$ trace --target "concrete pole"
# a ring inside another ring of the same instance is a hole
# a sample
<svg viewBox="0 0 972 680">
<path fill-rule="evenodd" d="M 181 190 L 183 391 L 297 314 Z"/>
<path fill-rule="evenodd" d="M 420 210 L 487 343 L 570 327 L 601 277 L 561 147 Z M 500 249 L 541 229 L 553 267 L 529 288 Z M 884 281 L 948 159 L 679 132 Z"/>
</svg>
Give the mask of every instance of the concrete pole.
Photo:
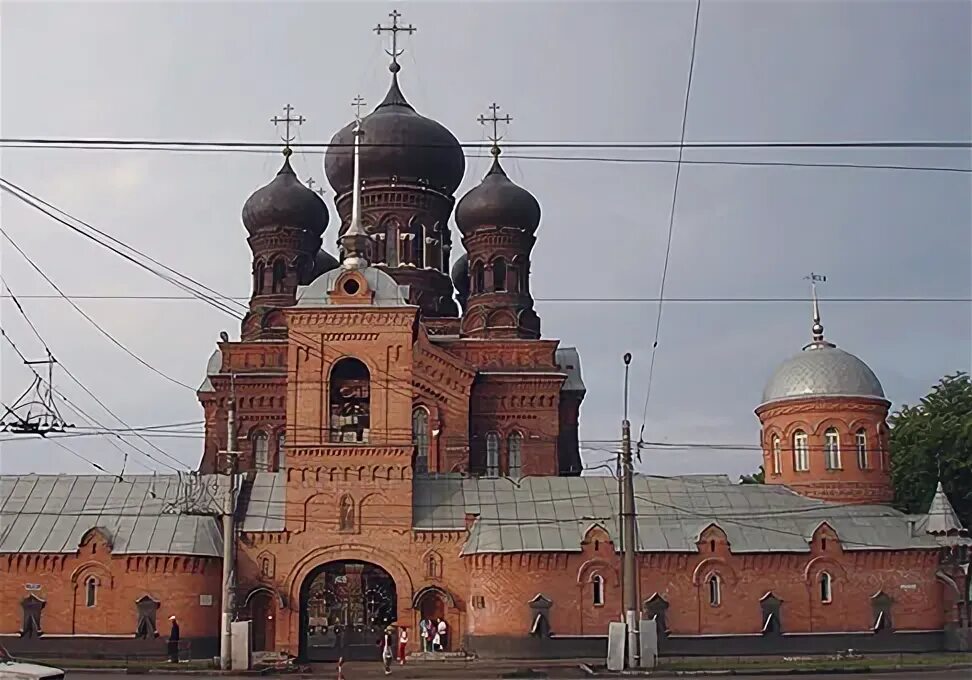
<svg viewBox="0 0 972 680">
<path fill-rule="evenodd" d="M 622 531 L 623 541 L 622 596 L 627 632 L 628 649 L 627 660 L 628 668 L 638 668 L 640 651 L 638 624 L 638 575 L 636 561 L 636 524 L 633 483 L 633 468 L 630 426 L 627 412 L 628 374 L 631 358 L 631 354 L 625 354 L 625 416 L 622 422 L 622 454 L 621 458 L 622 478 Z"/>
<path fill-rule="evenodd" d="M 227 477 L 224 486 L 222 517 L 223 551 L 222 566 L 222 620 L 220 644 L 220 666 L 222 670 L 230 670 L 232 647 L 231 626 L 233 614 L 233 605 L 232 601 L 234 566 L 234 511 L 234 492 L 237 444 L 235 402 L 232 397 L 228 403 L 227 424 L 227 444 L 226 459 L 223 464 L 223 470 Z"/>
</svg>

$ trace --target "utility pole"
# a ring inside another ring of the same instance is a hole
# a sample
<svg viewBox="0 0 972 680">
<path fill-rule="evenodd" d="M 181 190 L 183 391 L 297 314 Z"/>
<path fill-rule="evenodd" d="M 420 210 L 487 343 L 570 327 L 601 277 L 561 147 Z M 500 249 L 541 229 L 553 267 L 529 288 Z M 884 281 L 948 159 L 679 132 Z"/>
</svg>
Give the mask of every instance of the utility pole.
<svg viewBox="0 0 972 680">
<path fill-rule="evenodd" d="M 224 487 L 222 514 L 223 552 L 222 567 L 222 625 L 220 643 L 220 666 L 222 670 L 230 670 L 232 645 L 231 626 L 233 615 L 233 590 L 235 545 L 234 508 L 235 477 L 237 456 L 237 444 L 235 394 L 228 400 L 227 423 L 227 449 L 223 463 L 223 473 L 227 476 Z"/>
<path fill-rule="evenodd" d="M 638 575 L 636 561 L 636 525 L 633 480 L 633 468 L 630 423 L 628 419 L 628 398 L 629 370 L 632 356 L 629 352 L 624 355 L 625 372 L 624 417 L 622 424 L 622 448 L 621 457 L 622 495 L 621 499 L 622 513 L 623 560 L 622 565 L 622 598 L 627 630 L 627 644 L 628 648 L 627 661 L 629 668 L 638 668 L 640 651 L 638 624 Z"/>
</svg>

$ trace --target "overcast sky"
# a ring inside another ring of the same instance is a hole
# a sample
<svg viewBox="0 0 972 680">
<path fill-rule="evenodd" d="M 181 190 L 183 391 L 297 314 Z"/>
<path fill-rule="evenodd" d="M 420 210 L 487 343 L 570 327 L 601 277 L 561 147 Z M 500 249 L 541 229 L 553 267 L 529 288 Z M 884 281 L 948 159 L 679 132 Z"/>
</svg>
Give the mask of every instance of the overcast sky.
<svg viewBox="0 0 972 680">
<path fill-rule="evenodd" d="M 387 57 L 372 29 L 394 6 L 419 30 L 404 41 L 402 91 L 419 112 L 442 122 L 463 142 L 483 139 L 477 116 L 494 100 L 513 116 L 509 141 L 670 142 L 679 140 L 695 8 L 688 2 L 294 3 L 82 3 L 4 2 L 0 19 L 0 123 L 3 137 L 123 138 L 274 141 L 270 119 L 288 102 L 307 118 L 301 141 L 325 141 L 351 118 L 350 100 L 357 92 L 375 104 L 388 86 Z M 916 402 L 943 374 L 970 368 L 970 306 L 966 303 L 827 303 L 828 297 L 969 297 L 972 284 L 972 214 L 969 174 L 863 169 L 688 164 L 682 167 L 666 292 L 669 297 L 806 297 L 808 271 L 825 272 L 823 319 L 829 339 L 866 360 L 895 404 Z M 972 138 L 971 5 L 968 1 L 856 2 L 744 2 L 703 0 L 686 141 L 968 140 Z M 621 414 L 623 352 L 633 352 L 631 411 L 636 436 L 641 426 L 657 305 L 616 299 L 658 297 L 675 173 L 674 164 L 507 159 L 508 174 L 538 197 L 544 211 L 532 265 L 535 297 L 584 300 L 537 303 L 545 336 L 579 347 L 588 394 L 581 412 L 582 440 L 618 439 Z M 248 296 L 250 256 L 239 214 L 248 194 L 272 178 L 281 161 L 278 154 L 2 149 L 2 176 L 227 295 Z M 808 302 L 702 303 L 669 302 L 664 307 L 645 440 L 757 445 L 759 424 L 752 412 L 774 367 L 810 339 Z M 53 292 L 7 243 L 2 243 L 2 274 L 60 361 L 129 425 L 199 422 L 203 414 L 193 393 L 160 378 L 113 345 L 63 300 L 31 298 Z M 154 366 L 195 388 L 222 329 L 238 338 L 238 323 L 201 302 L 182 300 L 78 300 L 78 304 L 121 342 Z M 68 295 L 173 295 L 181 292 L 4 195 L 1 225 Z M 968 151 L 694 150 L 685 159 L 933 165 L 969 168 Z M 735 477 L 760 464 L 753 450 L 646 451 L 641 468 L 648 473 L 725 472 Z M 0 459 L 1 472 L 92 472 L 87 464 L 50 442 L 6 441 Z M 33 359 L 44 351 L 8 298 L 2 301 L 2 328 Z M 9 405 L 29 383 L 29 372 L 4 343 L 0 395 Z M 62 442 L 113 472 L 121 469 L 122 454 L 101 436 Z M 60 372 L 54 381 L 71 399 L 105 423 L 118 424 Z M 153 440 L 190 467 L 199 461 L 201 439 Z M 324 181 L 320 154 L 299 154 L 293 163 L 300 177 Z M 573 155 L 672 160 L 673 153 L 601 149 Z M 487 161 L 469 157 L 462 193 L 480 181 Z M 128 471 L 160 467 L 133 452 Z M 328 192 L 332 221 L 324 240 L 333 252 L 337 218 Z M 610 455 L 592 450 L 584 458 L 593 465 Z"/>
</svg>

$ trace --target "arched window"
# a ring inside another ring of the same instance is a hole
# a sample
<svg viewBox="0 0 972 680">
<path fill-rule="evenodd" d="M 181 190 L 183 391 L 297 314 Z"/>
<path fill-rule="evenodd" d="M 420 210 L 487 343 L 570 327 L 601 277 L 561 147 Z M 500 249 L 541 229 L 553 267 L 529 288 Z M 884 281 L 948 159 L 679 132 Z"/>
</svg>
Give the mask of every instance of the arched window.
<svg viewBox="0 0 972 680">
<path fill-rule="evenodd" d="M 709 577 L 707 582 L 709 598 L 709 604 L 713 607 L 721 605 L 721 580 L 718 574 L 711 574 Z"/>
<path fill-rule="evenodd" d="M 337 362 L 331 370 L 329 391 L 330 403 L 330 441 L 334 443 L 367 443 L 370 430 L 370 374 L 368 368 L 360 360 L 353 358 L 344 358 Z"/>
<path fill-rule="evenodd" d="M 517 273 L 516 271 L 519 280 L 518 285 L 520 293 L 525 294 L 529 293 L 529 262 L 525 260 L 521 260 L 518 264 Z"/>
<path fill-rule="evenodd" d="M 486 435 L 486 472 L 488 477 L 497 477 L 499 474 L 499 436 L 496 432 L 491 432 Z"/>
<path fill-rule="evenodd" d="M 97 596 L 98 582 L 97 578 L 93 576 L 89 576 L 85 581 L 86 607 L 91 608 L 96 606 L 97 602 Z"/>
<path fill-rule="evenodd" d="M 423 224 L 415 223 L 412 228 L 409 245 L 410 251 L 410 262 L 419 268 L 425 267 L 425 252 L 426 244 L 425 229 Z"/>
<path fill-rule="evenodd" d="M 254 271 L 254 294 L 258 295 L 263 293 L 265 282 L 265 277 L 266 269 L 265 264 L 261 261 L 256 263 Z"/>
<path fill-rule="evenodd" d="M 416 407 L 413 411 L 412 417 L 413 439 L 416 450 L 415 466 L 414 470 L 416 474 L 424 474 L 428 472 L 428 464 L 430 444 L 429 439 L 429 412 L 423 407 Z"/>
<path fill-rule="evenodd" d="M 508 437 L 508 467 L 509 469 L 508 476 L 514 478 L 519 478 L 522 473 L 522 444 L 523 436 L 518 432 L 512 432 Z"/>
<path fill-rule="evenodd" d="M 772 466 L 773 474 L 778 475 L 782 473 L 782 451 L 781 440 L 778 434 L 772 437 Z"/>
<path fill-rule="evenodd" d="M 799 429 L 793 436 L 794 462 L 794 467 L 796 471 L 809 471 L 809 454 L 808 437 L 806 433 Z"/>
<path fill-rule="evenodd" d="M 594 606 L 603 606 L 605 599 L 605 582 L 603 577 L 599 574 L 595 574 L 591 577 L 592 589 L 592 602 Z"/>
<path fill-rule="evenodd" d="M 479 294 L 485 291 L 485 270 L 482 262 L 477 262 L 473 265 L 472 274 L 472 294 Z"/>
<path fill-rule="evenodd" d="M 820 602 L 826 604 L 832 602 L 832 576 L 827 572 L 821 572 L 819 579 L 820 591 Z"/>
<path fill-rule="evenodd" d="M 827 469 L 832 470 L 837 470 L 841 469 L 840 449 L 839 434 L 837 429 L 832 427 L 827 429 L 824 436 L 825 440 L 825 460 Z"/>
<path fill-rule="evenodd" d="M 864 470 L 868 469 L 868 461 L 867 438 L 865 430 L 862 428 L 855 433 L 855 439 L 857 458 L 857 462 L 859 469 Z"/>
<path fill-rule="evenodd" d="M 282 431 L 278 433 L 277 440 L 277 470 L 283 470 L 286 466 L 286 456 L 285 433 L 286 432 Z"/>
<path fill-rule="evenodd" d="M 506 279 L 507 273 L 507 269 L 505 261 L 503 258 L 498 258 L 492 263 L 493 286 L 493 291 L 499 292 L 506 291 L 507 287 L 507 283 Z"/>
<path fill-rule="evenodd" d="M 355 523 L 354 501 L 349 494 L 345 494 L 341 499 L 339 505 L 339 530 L 344 531 L 353 531 Z"/>
<path fill-rule="evenodd" d="M 254 460 L 254 466 L 257 471 L 267 471 L 269 467 L 268 435 L 262 431 L 257 431 L 253 434 L 252 441 Z"/>
<path fill-rule="evenodd" d="M 284 281 L 286 273 L 286 264 L 282 258 L 278 258 L 273 264 L 272 277 L 272 292 L 275 294 L 284 292 Z"/>
<path fill-rule="evenodd" d="M 519 282 L 520 284 L 519 270 L 523 259 L 518 257 L 513 260 L 509 266 L 508 277 L 510 293 L 519 293 Z"/>
</svg>

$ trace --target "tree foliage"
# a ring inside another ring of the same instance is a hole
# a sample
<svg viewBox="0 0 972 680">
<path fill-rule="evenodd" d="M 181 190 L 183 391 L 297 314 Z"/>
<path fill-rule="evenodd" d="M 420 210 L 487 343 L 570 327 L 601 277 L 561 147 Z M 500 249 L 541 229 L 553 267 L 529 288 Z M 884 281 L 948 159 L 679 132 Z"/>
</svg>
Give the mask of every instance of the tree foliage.
<svg viewBox="0 0 972 680">
<path fill-rule="evenodd" d="M 765 473 L 764 466 L 760 465 L 756 473 L 749 475 L 741 475 L 739 479 L 740 484 L 765 484 Z"/>
<path fill-rule="evenodd" d="M 920 402 L 914 406 L 904 405 L 889 417 L 891 469 L 895 493 L 895 505 L 903 511 L 913 513 L 926 513 L 939 479 L 965 527 L 972 527 L 972 381 L 967 373 L 960 372 L 942 378 Z"/>
</svg>

